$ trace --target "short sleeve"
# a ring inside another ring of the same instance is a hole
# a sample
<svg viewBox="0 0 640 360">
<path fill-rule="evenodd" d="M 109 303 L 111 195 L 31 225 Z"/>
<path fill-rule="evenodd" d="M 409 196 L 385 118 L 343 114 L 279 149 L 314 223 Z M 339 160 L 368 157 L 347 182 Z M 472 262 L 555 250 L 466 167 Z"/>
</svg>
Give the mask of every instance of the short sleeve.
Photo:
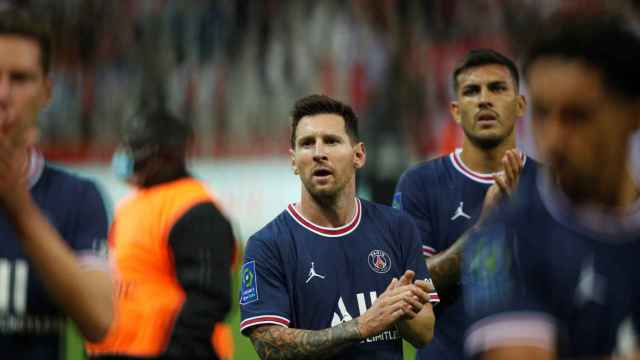
<svg viewBox="0 0 640 360">
<path fill-rule="evenodd" d="M 247 245 L 240 273 L 241 281 L 239 299 L 241 314 L 240 331 L 247 336 L 247 330 L 257 325 L 272 324 L 288 327 L 291 320 L 290 296 L 287 286 L 287 282 L 283 267 L 285 266 L 272 242 L 264 238 L 254 236 L 249 239 Z"/>
<path fill-rule="evenodd" d="M 426 265 L 424 258 L 421 254 L 421 243 L 419 231 L 414 221 L 408 216 L 403 214 L 400 218 L 400 223 L 398 227 L 399 233 L 399 237 L 406 246 L 403 250 L 406 259 L 405 270 L 411 270 L 415 272 L 415 279 L 419 279 L 424 280 L 432 284 L 431 276 Z M 435 304 L 439 303 L 439 296 L 436 290 L 435 292 L 429 293 L 430 303 Z"/>
<path fill-rule="evenodd" d="M 107 253 L 107 245 L 106 241 L 107 237 L 109 222 L 107 211 L 107 207 L 102 193 L 93 182 L 86 181 L 80 189 L 80 196 L 73 219 L 74 226 L 70 236 L 67 240 L 76 253 L 83 267 L 90 269 L 105 270 L 107 267 L 106 257 Z"/>
<path fill-rule="evenodd" d="M 517 244 L 518 238 L 515 232 L 502 222 L 492 222 L 471 233 L 464 254 L 462 282 L 467 324 L 465 348 L 468 355 L 476 356 L 490 349 L 505 346 L 533 346 L 548 349 L 555 349 L 555 321 L 545 307 L 542 301 L 541 287 L 536 285 L 535 273 L 530 260 L 535 254 L 520 257 L 521 244 Z"/>
<path fill-rule="evenodd" d="M 420 180 L 415 171 L 409 170 L 402 175 L 396 187 L 393 202 L 393 207 L 409 214 L 414 220 L 420 232 L 421 246 L 421 253 L 426 257 L 432 256 L 439 250 L 435 241 L 432 228 L 432 218 L 428 206 L 427 191 L 425 191 Z"/>
</svg>

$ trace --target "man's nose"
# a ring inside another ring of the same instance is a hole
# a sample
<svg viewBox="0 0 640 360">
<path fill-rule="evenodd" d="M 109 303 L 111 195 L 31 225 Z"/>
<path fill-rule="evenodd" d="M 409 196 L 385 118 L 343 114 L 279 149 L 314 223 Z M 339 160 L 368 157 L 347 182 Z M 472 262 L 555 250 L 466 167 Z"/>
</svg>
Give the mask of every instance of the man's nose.
<svg viewBox="0 0 640 360">
<path fill-rule="evenodd" d="M 488 88 L 484 88 L 480 90 L 479 99 L 479 107 L 482 108 L 493 108 L 492 96 Z"/>
<path fill-rule="evenodd" d="M 326 160 L 327 158 L 326 152 L 326 148 L 324 144 L 320 142 L 317 142 L 314 148 L 314 155 L 313 153 L 314 160 Z"/>
</svg>

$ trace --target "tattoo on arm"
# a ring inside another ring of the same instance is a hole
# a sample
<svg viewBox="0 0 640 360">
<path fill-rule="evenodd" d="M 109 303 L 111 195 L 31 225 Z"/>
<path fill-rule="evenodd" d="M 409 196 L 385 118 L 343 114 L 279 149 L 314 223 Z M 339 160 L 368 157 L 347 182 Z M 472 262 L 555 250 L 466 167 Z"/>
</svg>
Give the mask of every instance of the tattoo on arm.
<svg viewBox="0 0 640 360">
<path fill-rule="evenodd" d="M 323 359 L 333 356 L 347 346 L 363 339 L 358 329 L 358 318 L 333 327 L 321 330 L 308 330 L 287 328 L 276 325 L 261 326 L 256 328 L 250 333 L 250 337 L 256 351 L 261 359 L 276 359 L 280 360 L 291 359 Z"/>
<path fill-rule="evenodd" d="M 457 285 L 460 278 L 460 269 L 462 265 L 462 256 L 463 250 L 472 229 L 470 229 L 462 235 L 446 250 L 427 259 L 427 266 L 435 286 L 439 292 Z"/>
</svg>

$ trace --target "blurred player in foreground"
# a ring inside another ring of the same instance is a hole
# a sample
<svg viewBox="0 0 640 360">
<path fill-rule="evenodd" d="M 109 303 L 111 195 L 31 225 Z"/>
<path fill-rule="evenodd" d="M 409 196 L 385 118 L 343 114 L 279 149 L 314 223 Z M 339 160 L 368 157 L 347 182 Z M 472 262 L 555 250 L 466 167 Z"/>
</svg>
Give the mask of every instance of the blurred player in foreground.
<svg viewBox="0 0 640 360">
<path fill-rule="evenodd" d="M 192 136 L 191 129 L 186 123 L 161 109 L 140 113 L 125 125 L 125 136 L 119 151 L 114 156 L 113 164 L 116 175 L 136 187 L 134 194 L 119 205 L 109 235 L 109 245 L 117 288 L 114 322 L 107 335 L 101 342 L 87 344 L 90 356 L 113 359 L 209 359 L 230 358 L 229 349 L 232 344 L 221 324 L 230 308 L 230 272 L 234 251 L 234 239 L 230 223 L 220 210 L 215 200 L 202 183 L 189 175 L 186 168 L 186 154 Z"/>
<path fill-rule="evenodd" d="M 290 152 L 293 171 L 301 180 L 301 198 L 249 239 L 241 274 L 241 331 L 251 339 L 258 354 L 264 359 L 330 358 L 335 359 L 402 359 L 402 337 L 416 346 L 423 346 L 431 340 L 435 320 L 430 303 L 437 302 L 437 296 L 430 284 L 429 275 L 420 252 L 420 240 L 417 228 L 409 216 L 391 208 L 356 198 L 355 172 L 365 165 L 365 147 L 358 139 L 357 118 L 349 106 L 325 96 L 311 95 L 297 101 L 293 110 L 291 148 Z"/>
<path fill-rule="evenodd" d="M 51 36 L 45 25 L 25 10 L 5 9 L 0 12 L 0 347 L 3 359 L 63 359 L 62 337 L 65 332 L 65 314 L 72 319 L 86 338 L 96 340 L 105 334 L 112 317 L 111 283 L 106 260 L 100 253 L 106 238 L 108 219 L 104 202 L 95 184 L 48 164 L 34 146 L 38 137 L 37 118 L 52 96 L 52 83 L 49 76 L 51 61 Z"/>
<path fill-rule="evenodd" d="M 620 19 L 603 17 L 583 19 L 571 18 L 557 19 L 543 25 L 526 58 L 525 69 L 532 101 L 534 135 L 541 157 L 550 165 L 529 188 L 521 187 L 507 209 L 472 236 L 465 251 L 464 298 L 471 322 L 466 339 L 466 348 L 470 355 L 482 355 L 483 359 L 603 358 L 614 352 L 621 322 L 640 310 L 640 273 L 637 266 L 640 255 L 640 183 L 631 175 L 629 145 L 632 136 L 640 127 L 640 39 L 626 28 Z"/>
<path fill-rule="evenodd" d="M 508 197 L 515 189 L 521 176 L 531 179 L 535 177 L 536 164 L 515 149 L 515 126 L 518 119 L 524 114 L 526 101 L 519 91 L 519 75 L 515 64 L 502 54 L 490 49 L 475 49 L 467 53 L 456 66 L 452 78 L 457 100 L 451 102 L 451 114 L 464 130 L 463 147 L 446 156 L 425 162 L 407 170 L 398 183 L 394 200 L 394 207 L 401 209 L 412 215 L 421 230 L 423 254 L 435 285 L 438 289 L 442 302 L 435 311 L 438 319 L 433 340 L 428 346 L 418 351 L 417 359 L 462 359 L 464 355 L 463 347 L 464 329 L 464 311 L 459 282 L 463 248 L 468 238 L 465 233 L 473 226 L 478 226 L 500 199 Z"/>
</svg>

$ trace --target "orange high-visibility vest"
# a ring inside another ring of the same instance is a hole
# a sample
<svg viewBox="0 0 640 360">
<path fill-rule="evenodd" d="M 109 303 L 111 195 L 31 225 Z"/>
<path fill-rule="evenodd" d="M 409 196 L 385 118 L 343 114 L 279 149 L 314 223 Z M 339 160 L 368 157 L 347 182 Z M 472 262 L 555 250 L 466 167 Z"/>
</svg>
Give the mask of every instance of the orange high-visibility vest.
<svg viewBox="0 0 640 360">
<path fill-rule="evenodd" d="M 138 191 L 130 197 L 124 200 L 117 210 L 109 235 L 110 259 L 114 268 L 114 320 L 105 338 L 98 342 L 85 344 L 88 354 L 94 356 L 105 354 L 148 357 L 159 356 L 165 351 L 171 336 L 174 322 L 179 313 L 186 296 L 176 277 L 176 273 L 171 251 L 168 241 L 170 232 L 174 224 L 190 209 L 200 203 L 217 201 L 200 182 L 190 177 Z M 216 325 L 216 332 L 212 328 L 211 342 L 222 359 L 233 351 L 233 344 L 223 325 Z"/>
</svg>

